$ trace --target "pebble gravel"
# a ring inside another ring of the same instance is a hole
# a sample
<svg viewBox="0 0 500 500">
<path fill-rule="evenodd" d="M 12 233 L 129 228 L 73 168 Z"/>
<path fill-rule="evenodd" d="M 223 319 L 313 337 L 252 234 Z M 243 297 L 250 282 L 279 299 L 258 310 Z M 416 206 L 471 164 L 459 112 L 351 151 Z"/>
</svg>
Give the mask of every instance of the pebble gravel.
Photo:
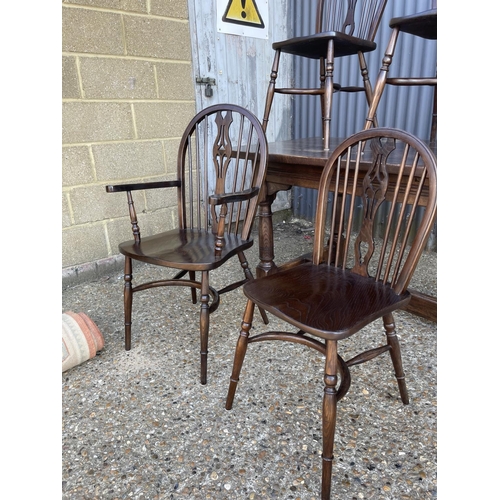
<svg viewBox="0 0 500 500">
<path fill-rule="evenodd" d="M 102 331 L 106 344 L 98 355 L 62 374 L 62 499 L 117 499 L 246 499 L 319 500 L 321 488 L 321 407 L 323 387 L 323 357 L 317 352 L 295 344 L 266 342 L 249 346 L 232 411 L 223 408 L 245 301 L 241 288 L 222 296 L 219 309 L 212 315 L 209 342 L 208 383 L 203 387 L 199 382 L 198 306 L 191 303 L 189 289 L 153 289 L 134 296 L 132 349 L 125 352 L 123 336 L 123 278 L 119 272 L 63 289 L 62 311 L 85 312 Z M 411 500 L 437 498 L 437 324 L 401 311 L 395 314 L 410 398 L 410 405 L 402 405 L 388 354 L 351 369 L 352 384 L 348 395 L 338 405 L 331 498 L 340 500 L 377 499 Z M 312 224 L 299 220 L 275 221 L 275 252 L 277 265 L 312 250 Z M 380 322 L 363 329 L 361 334 L 338 344 L 345 359 L 385 338 Z M 436 253 L 424 254 L 411 286 L 426 293 L 436 294 Z M 240 274 L 239 263 L 235 260 L 211 275 L 215 287 Z M 164 271 L 140 264 L 133 273 L 137 281 L 158 277 Z M 253 269 L 257 265 L 258 241 L 246 255 Z M 257 313 L 254 324 L 256 332 L 265 328 Z M 285 326 L 270 316 L 271 329 Z"/>
</svg>

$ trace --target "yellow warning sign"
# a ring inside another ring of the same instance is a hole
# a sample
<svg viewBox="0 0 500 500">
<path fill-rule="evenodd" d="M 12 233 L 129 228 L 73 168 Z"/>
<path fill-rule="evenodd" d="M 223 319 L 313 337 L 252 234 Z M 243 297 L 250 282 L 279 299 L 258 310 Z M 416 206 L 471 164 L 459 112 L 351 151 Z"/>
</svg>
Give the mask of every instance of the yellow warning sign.
<svg viewBox="0 0 500 500">
<path fill-rule="evenodd" d="M 225 23 L 226 22 L 250 26 L 256 28 L 264 28 L 265 25 L 254 0 L 230 0 L 222 19 Z"/>
</svg>

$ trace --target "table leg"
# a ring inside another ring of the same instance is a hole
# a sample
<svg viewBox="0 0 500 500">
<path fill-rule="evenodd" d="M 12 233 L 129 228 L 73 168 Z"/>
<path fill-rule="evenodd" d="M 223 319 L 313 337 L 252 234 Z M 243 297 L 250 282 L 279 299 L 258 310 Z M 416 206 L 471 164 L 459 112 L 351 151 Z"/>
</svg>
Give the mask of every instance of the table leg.
<svg viewBox="0 0 500 500">
<path fill-rule="evenodd" d="M 266 193 L 259 205 L 258 211 L 259 223 L 259 257 L 260 261 L 257 267 L 256 272 L 257 278 L 265 276 L 274 272 L 278 268 L 274 262 L 274 245 L 272 219 L 272 212 L 271 205 L 276 197 L 276 193 L 270 195 Z"/>
</svg>

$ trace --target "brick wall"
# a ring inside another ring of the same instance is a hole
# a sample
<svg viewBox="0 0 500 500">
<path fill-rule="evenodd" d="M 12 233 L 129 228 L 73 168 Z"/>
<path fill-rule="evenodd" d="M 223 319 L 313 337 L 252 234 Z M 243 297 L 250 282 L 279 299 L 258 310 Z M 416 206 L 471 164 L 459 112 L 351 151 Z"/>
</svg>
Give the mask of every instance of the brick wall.
<svg viewBox="0 0 500 500">
<path fill-rule="evenodd" d="M 64 0 L 62 4 L 62 88 L 63 92 L 62 129 L 62 214 L 62 238 L 63 276 L 90 271 L 97 272 L 100 266 L 115 262 L 120 241 L 132 238 L 125 193 L 107 194 L 104 185 L 112 183 L 166 179 L 175 172 L 177 148 L 181 134 L 195 110 L 187 0 Z M 175 200 L 160 199 L 158 194 L 140 194 L 136 199 L 136 207 L 143 217 L 140 221 L 142 234 L 146 235 L 159 228 L 166 229 L 173 225 Z"/>
</svg>

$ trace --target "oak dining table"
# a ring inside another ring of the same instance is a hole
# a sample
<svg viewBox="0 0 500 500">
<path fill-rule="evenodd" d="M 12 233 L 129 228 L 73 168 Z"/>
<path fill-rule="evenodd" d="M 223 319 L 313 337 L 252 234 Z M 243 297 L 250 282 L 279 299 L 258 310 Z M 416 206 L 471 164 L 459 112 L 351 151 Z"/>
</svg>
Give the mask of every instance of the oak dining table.
<svg viewBox="0 0 500 500">
<path fill-rule="evenodd" d="M 342 142 L 343 138 L 331 138 L 329 149 L 323 149 L 323 142 L 321 137 L 308 138 L 274 142 L 269 142 L 269 159 L 266 178 L 260 200 L 258 214 L 259 250 L 259 261 L 256 271 L 257 278 L 276 272 L 279 268 L 274 261 L 274 242 L 272 218 L 272 204 L 278 192 L 288 190 L 295 186 L 317 189 L 322 171 L 328 159 L 336 147 Z M 411 313 L 432 321 L 437 322 L 437 297 L 410 288 L 411 298 L 406 310 Z M 292 266 L 309 259 L 311 255 L 300 255 L 295 259 L 279 266 L 280 269 Z M 366 169 L 370 164 L 370 151 L 365 151 L 365 159 Z M 436 154 L 437 146 L 431 146 L 432 151 Z"/>
</svg>

